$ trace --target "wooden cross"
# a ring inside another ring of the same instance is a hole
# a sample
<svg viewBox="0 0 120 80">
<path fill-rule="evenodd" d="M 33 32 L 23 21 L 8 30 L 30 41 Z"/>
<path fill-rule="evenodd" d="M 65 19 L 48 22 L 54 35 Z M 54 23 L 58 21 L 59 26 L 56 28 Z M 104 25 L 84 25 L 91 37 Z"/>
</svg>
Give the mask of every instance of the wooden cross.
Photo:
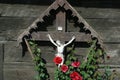
<svg viewBox="0 0 120 80">
<path fill-rule="evenodd" d="M 55 40 L 59 40 L 64 41 L 62 42 L 69 41 L 73 35 L 74 36 L 76 37 L 76 41 L 80 41 L 82 42 L 86 41 L 84 42 L 91 40 L 91 38 L 95 38 L 94 37 L 98 39 L 98 43 L 101 45 L 102 45 L 102 41 L 101 38 L 92 28 L 77 12 L 66 0 L 55 0 L 52 5 L 47 8 L 49 9 L 47 9 L 42 13 L 44 14 L 39 15 L 41 16 L 37 18 L 33 23 L 34 24 L 32 24 L 21 34 L 20 35 L 17 40 L 18 40 L 19 43 L 23 42 L 24 35 L 25 36 L 31 35 L 34 40 L 44 41 L 48 41 L 49 39 L 45 36 L 48 34 L 50 34 L 54 39 Z M 56 31 L 50 32 L 36 32 L 30 33 L 30 31 L 33 27 L 34 30 L 37 26 L 36 23 L 39 22 L 44 22 L 43 17 L 46 16 L 50 15 L 50 11 L 52 10 L 56 10 L 60 7 L 64 8 L 65 11 L 60 10 L 56 15 Z M 67 27 L 66 22 L 67 24 L 66 15 L 66 11 L 69 10 L 72 12 L 72 16 L 74 16 L 78 18 L 78 21 L 76 22 L 84 24 L 84 29 L 87 30 L 88 30 L 92 33 L 88 34 L 77 32 L 67 32 Z"/>
<path fill-rule="evenodd" d="M 87 34 L 78 32 L 67 32 L 66 18 L 66 14 L 67 13 L 63 12 L 60 11 L 56 16 L 56 30 L 52 32 L 47 31 L 49 32 L 34 32 L 31 34 L 32 38 L 33 39 L 39 41 L 50 41 L 48 37 L 46 36 L 49 34 L 52 36 L 55 41 L 58 40 L 62 41 L 64 44 L 67 40 L 68 41 L 73 37 L 71 36 L 75 36 L 76 40 L 76 41 L 80 42 L 81 40 L 82 42 L 85 41 L 83 42 L 90 41 L 91 40 L 91 36 Z M 34 55 L 33 55 L 29 45 L 26 39 L 25 41 L 26 43 L 31 56 L 32 56 L 33 60 L 34 59 Z M 64 59 L 63 57 L 63 61 L 64 63 Z M 63 64 L 62 62 L 61 66 Z"/>
<path fill-rule="evenodd" d="M 31 39 L 38 41 L 49 41 L 49 37 L 48 39 L 47 34 L 50 34 L 51 36 L 54 40 L 54 41 L 59 40 L 64 43 L 68 41 L 73 37 L 71 36 L 75 36 L 76 39 L 74 40 L 77 42 L 87 42 L 92 40 L 92 38 L 97 38 L 98 40 L 98 42 L 102 48 L 102 42 L 100 37 L 92 28 L 77 12 L 66 0 L 55 0 L 55 1 L 51 6 L 50 5 L 46 11 L 45 9 L 45 13 L 44 11 L 42 15 L 41 13 L 41 16 L 34 21 L 33 24 L 30 25 L 18 38 L 18 42 L 21 43 L 23 42 L 24 38 L 26 38 L 25 36 L 29 37 L 27 38 L 31 40 L 33 40 Z M 43 17 L 46 16 L 50 15 L 50 11 L 53 10 L 57 10 L 58 8 L 62 9 L 59 7 L 61 7 L 65 10 L 58 10 L 60 11 L 55 14 L 56 18 L 56 30 L 54 31 L 47 31 L 49 32 L 41 31 L 33 31 L 31 34 L 30 30 L 31 32 L 31 29 L 35 29 L 39 26 L 36 25 L 38 21 L 39 22 L 44 22 Z M 67 21 L 66 16 L 66 11 L 69 10 L 72 12 L 72 16 L 74 16 L 78 18 L 77 22 L 79 23 L 83 23 L 84 24 L 84 28 L 85 30 L 89 30 L 91 32 L 88 34 L 80 32 L 69 32 L 67 31 L 68 25 L 66 25 Z M 27 40 L 25 39 L 26 44 L 29 46 Z M 29 36 L 30 34 L 30 38 Z"/>
<path fill-rule="evenodd" d="M 53 39 L 54 37 L 55 42 L 57 40 L 59 40 L 63 42 L 68 41 L 73 37 L 71 36 L 75 36 L 76 37 L 76 41 L 81 42 L 79 41 L 84 42 L 86 42 L 91 40 L 91 38 L 90 34 L 88 34 L 77 32 L 67 32 L 66 17 L 66 13 L 61 11 L 56 15 L 56 30 L 54 31 L 48 32 L 50 31 L 46 32 L 45 31 L 43 32 L 44 31 L 40 32 L 41 31 L 37 32 L 33 32 L 31 35 L 34 40 L 41 41 L 49 41 L 49 37 L 48 39 L 47 34 L 50 34 Z"/>
</svg>

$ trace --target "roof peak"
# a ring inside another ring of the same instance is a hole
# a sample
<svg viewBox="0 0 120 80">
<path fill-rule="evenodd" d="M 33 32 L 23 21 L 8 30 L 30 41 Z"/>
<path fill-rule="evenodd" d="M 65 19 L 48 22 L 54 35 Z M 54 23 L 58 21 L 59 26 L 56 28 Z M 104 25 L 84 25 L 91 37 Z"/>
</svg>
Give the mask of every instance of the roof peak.
<svg viewBox="0 0 120 80">
<path fill-rule="evenodd" d="M 39 15 L 41 16 L 37 18 L 24 32 L 18 37 L 18 41 L 21 42 L 22 42 L 24 36 L 27 36 L 31 34 L 31 32 L 30 34 L 31 29 L 35 29 L 39 26 L 37 26 L 37 22 L 42 22 L 40 23 L 44 22 L 44 19 L 42 19 L 46 16 L 50 16 L 51 15 L 50 11 L 52 10 L 56 10 L 55 11 L 59 8 L 62 9 L 59 7 L 63 7 L 61 8 L 65 10 L 65 14 L 69 9 L 71 12 L 71 16 L 73 17 L 77 17 L 77 21 L 78 23 L 82 23 L 83 24 L 83 28 L 86 32 L 88 29 L 91 33 L 91 38 L 97 38 L 98 39 L 98 43 L 102 45 L 102 41 L 101 38 L 95 30 L 94 32 L 94 29 L 86 22 L 74 8 L 65 0 L 56 0 L 52 3 L 54 4 L 52 4 L 42 13 L 44 14 Z"/>
</svg>

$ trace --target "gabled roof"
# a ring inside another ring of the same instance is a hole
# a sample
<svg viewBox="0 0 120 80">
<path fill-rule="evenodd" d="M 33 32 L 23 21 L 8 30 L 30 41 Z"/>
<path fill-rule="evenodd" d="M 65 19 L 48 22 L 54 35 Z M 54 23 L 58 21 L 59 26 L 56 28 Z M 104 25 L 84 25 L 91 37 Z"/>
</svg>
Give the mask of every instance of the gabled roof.
<svg viewBox="0 0 120 80">
<path fill-rule="evenodd" d="M 94 29 L 86 22 L 74 8 L 65 0 L 57 0 L 52 4 L 50 4 L 52 5 L 48 7 L 35 21 L 26 29 L 25 30 L 23 33 L 21 33 L 17 40 L 18 40 L 19 44 L 20 43 L 22 42 L 24 37 L 27 36 L 28 36 L 32 33 L 30 33 L 31 29 L 36 29 L 38 27 L 36 23 L 39 22 L 44 22 L 43 17 L 46 16 L 50 15 L 50 11 L 52 10 L 56 10 L 60 7 L 62 7 L 66 10 L 70 10 L 72 12 L 72 16 L 74 16 L 78 18 L 78 21 L 76 22 L 83 23 L 84 24 L 84 28 L 85 30 L 89 30 L 91 35 L 91 38 L 97 38 L 98 39 L 98 43 L 102 46 L 101 47 L 104 47 L 102 45 L 102 41 L 101 38 L 95 30 L 94 32 Z"/>
</svg>

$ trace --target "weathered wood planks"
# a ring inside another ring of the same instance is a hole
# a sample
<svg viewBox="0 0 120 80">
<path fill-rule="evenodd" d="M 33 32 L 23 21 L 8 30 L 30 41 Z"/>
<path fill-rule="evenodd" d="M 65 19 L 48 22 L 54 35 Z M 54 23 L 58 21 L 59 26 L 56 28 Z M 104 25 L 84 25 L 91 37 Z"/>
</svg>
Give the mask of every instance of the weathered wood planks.
<svg viewBox="0 0 120 80">
<path fill-rule="evenodd" d="M 1 27 L 0 33 L 1 31 L 0 36 L 0 40 L 10 40 L 8 41 L 16 40 L 18 35 L 24 31 L 24 29 L 28 27 L 35 18 L 29 17 L 31 18 L 15 17 L 0 17 L 0 25 L 1 23 L 0 29 Z M 93 26 L 93 27 L 102 37 L 104 42 L 120 42 L 120 22 L 119 18 L 117 19 L 86 19 L 87 22 L 92 26 Z M 68 31 L 79 31 L 79 28 L 75 27 L 73 27 L 73 22 L 72 24 L 68 24 Z M 51 26 L 50 26 L 49 25 L 48 30 L 53 31 L 51 30 L 55 28 Z M 17 21 L 16 22 L 16 23 L 13 22 Z"/>
<path fill-rule="evenodd" d="M 33 62 L 31 57 L 29 53 L 27 52 L 23 58 L 22 55 L 22 48 L 20 47 L 16 47 L 17 43 L 18 42 L 12 41 L 8 41 L 10 42 L 5 43 L 4 60 L 6 62 L 26 62 L 30 63 Z M 119 65 L 120 61 L 119 54 L 120 56 L 120 44 L 110 43 L 105 43 L 104 46 L 105 44 L 105 49 L 107 53 L 107 56 L 108 54 L 111 58 L 105 63 L 110 64 Z M 43 54 L 42 53 L 42 57 L 44 57 L 48 63 L 52 63 L 53 61 L 52 59 L 54 58 L 54 54 L 56 54 L 56 52 L 53 47 L 55 47 L 49 42 L 40 42 L 42 43 L 38 43 Z M 86 55 L 88 51 L 88 48 L 84 48 L 86 47 L 85 44 L 81 43 L 75 43 L 76 48 L 76 52 L 75 54 L 80 58 L 82 59 L 80 60 L 84 59 L 84 58 Z M 49 57 L 49 58 L 46 57 L 50 56 Z"/>
<path fill-rule="evenodd" d="M 4 58 L 3 53 L 3 44 L 0 44 L 0 80 L 3 80 L 3 56 Z"/>
<path fill-rule="evenodd" d="M 5 41 L 4 45 L 2 48 L 0 44 L 0 57 L 2 57 L 1 55 L 1 51 L 3 55 L 4 53 L 4 63 L 2 62 L 3 65 L 0 64 L 0 69 L 2 65 L 3 67 L 4 65 L 4 80 L 30 80 L 34 78 L 35 77 L 33 77 L 35 73 L 33 69 L 33 62 L 31 56 L 30 57 L 29 53 L 26 53 L 24 57 L 22 57 L 22 51 L 21 47 L 16 47 L 17 43 L 16 40 L 19 34 L 23 32 L 22 31 L 29 26 L 34 19 L 45 10 L 48 6 L 44 6 L 28 5 L 18 5 L 0 4 L 0 11 L 1 15 L 0 20 L 0 41 Z M 120 58 L 119 60 L 120 52 L 120 9 L 115 8 L 91 8 L 79 7 L 75 7 L 75 8 L 96 31 L 103 37 L 103 41 L 105 42 L 105 45 L 107 53 L 111 58 L 108 60 L 107 60 L 105 64 L 112 65 L 112 70 L 115 69 L 119 71 L 120 71 Z M 53 70 L 54 65 L 52 60 L 56 52 L 55 51 L 53 48 L 53 46 L 50 42 L 46 41 L 47 42 L 42 42 L 42 45 L 40 42 L 40 48 L 42 51 L 44 55 L 42 55 L 46 60 L 49 64 L 47 64 L 48 69 L 49 67 L 49 72 L 52 72 Z M 81 48 L 76 47 L 76 54 L 82 61 L 86 55 L 87 51 L 88 50 L 83 47 L 79 47 Z M 72 26 L 75 24 L 71 23 L 69 25 L 69 31 L 79 31 L 79 28 L 76 28 Z M 47 28 L 49 30 L 47 31 L 51 31 L 54 28 L 51 26 Z M 1 68 L 0 73 L 1 74 L 3 74 L 2 70 Z M 1 75 L 0 76 L 0 80 L 2 80 L 2 79 Z M 49 56 L 51 59 L 46 58 Z M 2 61 L 2 58 L 0 58 L 0 61 Z M 3 47 L 4 49 L 5 51 L 3 52 Z"/>
<path fill-rule="evenodd" d="M 35 5 L 19 5 L 15 4 L 15 5 L 4 4 L 0 4 L 0 8 L 1 16 L 7 16 L 22 17 L 37 17 L 44 12 L 44 10 L 48 8 L 48 6 L 39 5 L 41 6 Z M 100 8 L 92 7 L 94 8 L 86 7 L 88 8 L 84 7 L 74 7 L 83 18 L 92 18 L 90 19 L 95 18 L 99 19 L 102 18 L 120 18 L 119 14 L 120 10 L 120 9 L 116 8 Z"/>
</svg>

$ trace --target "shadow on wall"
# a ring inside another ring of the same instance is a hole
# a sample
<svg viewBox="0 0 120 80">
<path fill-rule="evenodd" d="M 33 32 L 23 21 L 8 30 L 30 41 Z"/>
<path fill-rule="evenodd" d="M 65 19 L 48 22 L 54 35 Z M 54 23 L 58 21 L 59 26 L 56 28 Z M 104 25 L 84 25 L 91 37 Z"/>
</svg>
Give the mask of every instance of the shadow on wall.
<svg viewBox="0 0 120 80">
<path fill-rule="evenodd" d="M 47 5 L 51 4 L 54 0 L 0 0 L 0 3 L 4 3 L 13 4 L 27 4 L 40 5 Z"/>
<path fill-rule="evenodd" d="M 85 7 L 89 7 L 104 8 L 120 8 L 120 0 L 67 0 L 69 1 L 71 5 L 76 6 Z M 49 5 L 54 1 L 56 0 L 0 0 L 0 3 L 17 4 L 25 4 L 40 5 Z"/>
<path fill-rule="evenodd" d="M 70 0 L 70 4 L 71 3 L 74 5 L 84 7 L 89 7 L 102 8 L 120 8 L 120 0 L 77 0 L 73 1 L 75 0 Z"/>
</svg>

